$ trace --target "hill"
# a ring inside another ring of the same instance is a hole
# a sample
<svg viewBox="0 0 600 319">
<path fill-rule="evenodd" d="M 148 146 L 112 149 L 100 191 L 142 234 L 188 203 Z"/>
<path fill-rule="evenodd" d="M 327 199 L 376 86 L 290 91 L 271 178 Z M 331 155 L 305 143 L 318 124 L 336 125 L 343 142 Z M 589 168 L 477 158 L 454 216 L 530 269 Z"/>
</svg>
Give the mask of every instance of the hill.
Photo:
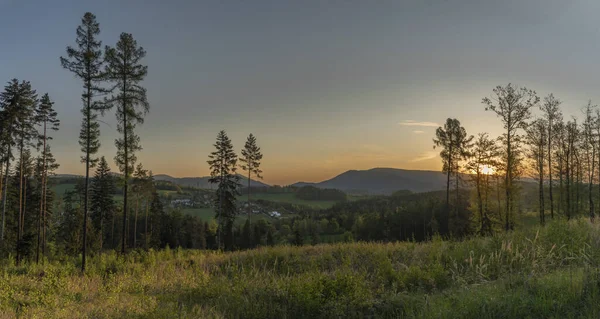
<svg viewBox="0 0 600 319">
<path fill-rule="evenodd" d="M 209 176 L 199 177 L 185 177 L 179 178 L 164 174 L 158 174 L 154 176 L 155 180 L 164 181 L 168 181 L 175 184 L 184 186 L 188 186 L 209 189 L 216 187 L 209 183 Z M 261 182 L 257 181 L 251 179 L 250 185 L 253 187 L 269 187 L 269 185 Z M 247 178 L 243 177 L 244 176 L 238 174 L 240 177 L 240 182 L 243 186 L 247 186 Z"/>
<path fill-rule="evenodd" d="M 438 171 L 410 170 L 390 168 L 374 168 L 367 170 L 350 170 L 339 175 L 331 179 L 317 183 L 309 183 L 301 182 L 291 185 L 298 187 L 310 185 L 321 188 L 332 188 L 341 190 L 350 193 L 385 194 L 390 194 L 399 190 L 408 190 L 412 192 L 425 192 L 441 190 L 445 189 L 446 181 L 446 175 Z"/>
</svg>

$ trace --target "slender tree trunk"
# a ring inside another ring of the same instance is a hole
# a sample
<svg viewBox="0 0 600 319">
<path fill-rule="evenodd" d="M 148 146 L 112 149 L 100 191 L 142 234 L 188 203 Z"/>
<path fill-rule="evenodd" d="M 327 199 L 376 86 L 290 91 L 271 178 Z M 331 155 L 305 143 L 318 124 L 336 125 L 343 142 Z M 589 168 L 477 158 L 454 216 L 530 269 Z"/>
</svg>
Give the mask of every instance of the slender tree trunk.
<svg viewBox="0 0 600 319">
<path fill-rule="evenodd" d="M 560 156 L 559 159 L 559 203 L 557 206 L 559 216 L 561 212 L 561 208 L 563 207 L 563 162 L 564 161 L 562 156 Z M 554 215 L 552 213 L 550 218 L 554 219 Z"/>
<path fill-rule="evenodd" d="M 43 206 L 42 227 L 42 242 L 41 246 L 42 264 L 44 264 L 44 259 L 46 255 L 46 241 L 47 221 L 47 186 L 43 194 L 44 206 Z"/>
<path fill-rule="evenodd" d="M 19 207 L 17 236 L 16 255 L 16 264 L 19 265 L 20 263 L 20 252 L 21 230 L 22 213 L 23 185 L 23 141 L 20 144 L 20 162 L 19 175 L 20 179 L 19 184 Z"/>
<path fill-rule="evenodd" d="M 566 178 L 565 182 L 566 194 L 566 208 L 565 212 L 568 221 L 570 218 L 571 201 L 570 194 L 570 189 L 571 183 L 570 178 L 571 180 L 570 165 L 571 165 L 570 160 L 570 154 L 568 151 L 566 154 L 565 172 Z"/>
<path fill-rule="evenodd" d="M 550 118 L 548 125 L 549 123 L 548 130 L 548 164 L 549 186 L 549 192 L 550 210 L 551 218 L 553 218 L 554 214 L 553 190 L 552 167 L 552 126 L 553 124 L 551 119 Z"/>
<path fill-rule="evenodd" d="M 500 175 L 496 175 L 496 185 L 497 199 L 498 215 L 498 219 L 501 220 L 502 218 L 502 207 L 501 203 L 500 180 Z"/>
<path fill-rule="evenodd" d="M 589 190 L 588 194 L 589 200 L 589 210 L 590 222 L 594 222 L 595 217 L 594 204 L 592 196 L 592 192 L 594 177 L 595 167 L 595 149 L 596 148 L 592 147 L 592 154 L 590 179 L 589 180 Z"/>
<path fill-rule="evenodd" d="M 25 217 L 26 213 L 27 195 L 27 185 L 28 177 L 26 173 L 24 174 L 23 185 L 24 183 L 23 190 L 23 210 L 21 224 L 21 238 L 23 238 L 24 234 Z"/>
<path fill-rule="evenodd" d="M 135 215 L 134 219 L 133 232 L 133 247 L 134 249 L 137 248 L 137 222 L 138 218 L 139 200 L 139 193 L 136 197 Z"/>
<path fill-rule="evenodd" d="M 447 171 L 446 192 L 446 211 L 444 225 L 446 227 L 446 231 L 449 233 L 450 229 L 449 225 L 450 217 L 450 206 L 449 202 L 450 192 L 450 182 L 452 170 L 452 145 L 450 145 L 449 151 L 448 166 Z"/>
<path fill-rule="evenodd" d="M 84 273 L 86 265 L 87 241 L 87 227 L 88 207 L 89 185 L 90 152 L 91 142 L 90 133 L 91 135 L 91 79 L 87 78 L 87 90 L 86 121 L 87 119 L 86 128 L 86 156 L 85 175 L 84 198 L 84 205 L 83 228 L 82 255 L 81 273 Z M 89 70 L 89 63 L 88 68 Z"/>
<path fill-rule="evenodd" d="M 576 183 L 577 187 L 576 188 L 576 201 L 577 205 L 576 209 L 578 214 L 580 214 L 582 210 L 581 203 L 581 196 L 580 196 L 582 180 L 582 173 L 581 160 L 579 156 L 579 152 L 575 153 L 576 157 L 577 166 Z"/>
<path fill-rule="evenodd" d="M 5 162 L 3 160 L 1 164 L 0 162 L 0 198 L 3 198 L 4 194 L 4 185 L 3 180 L 4 182 L 4 176 L 3 172 Z M 4 218 L 4 214 L 2 214 L 2 217 L 0 223 L 1 221 L 2 225 L 0 225 L 0 248 L 3 241 L 3 232 Z"/>
<path fill-rule="evenodd" d="M 127 101 L 125 97 L 124 97 L 122 102 L 123 104 L 122 108 L 124 140 L 124 145 L 123 143 L 124 151 L 124 185 L 123 192 L 124 196 L 123 207 L 123 223 L 122 246 L 121 251 L 124 255 L 126 251 L 126 225 L 127 221 L 128 191 L 129 165 L 128 152 L 128 143 L 127 110 Z M 123 79 L 123 92 L 125 92 L 126 84 L 125 79 Z"/>
<path fill-rule="evenodd" d="M 484 211 L 483 209 L 486 226 L 486 230 L 491 229 L 487 226 L 490 226 L 488 222 L 489 216 L 489 186 L 489 175 L 490 177 L 489 171 L 485 176 L 485 181 L 484 196 L 485 200 L 484 205 Z"/>
<path fill-rule="evenodd" d="M 512 150 L 511 148 L 510 131 L 507 135 L 507 165 L 505 181 L 506 208 L 505 217 L 505 230 L 508 231 L 510 230 L 510 226 L 509 219 L 511 211 L 511 189 L 512 178 L 511 174 L 512 168 L 512 156 L 511 152 Z"/>
<path fill-rule="evenodd" d="M 543 190 L 544 188 L 543 184 L 544 178 L 544 172 L 543 167 L 544 169 L 543 150 L 543 146 L 541 146 L 540 149 L 538 161 L 539 177 L 539 207 L 540 223 L 542 226 L 545 224 L 544 217 L 544 213 L 545 209 L 544 204 L 544 194 Z"/>
<path fill-rule="evenodd" d="M 251 209 L 252 211 L 250 204 L 250 188 L 251 182 L 250 184 L 251 173 L 251 169 L 250 158 L 248 161 L 248 195 L 247 203 L 248 209 L 248 219 L 250 224 L 252 223 L 251 218 Z"/>
<path fill-rule="evenodd" d="M 115 225 L 115 219 L 116 211 L 113 211 L 112 215 L 112 219 L 111 236 L 111 243 L 112 247 L 116 247 L 117 246 L 114 239 Z"/>
<path fill-rule="evenodd" d="M 483 203 L 481 191 L 480 180 L 481 178 L 479 166 L 477 169 L 476 176 L 476 186 L 477 192 L 478 204 L 480 219 L 480 233 L 483 234 L 484 232 L 484 215 L 483 211 L 484 211 L 483 207 Z"/>
<path fill-rule="evenodd" d="M 148 198 L 146 198 L 145 209 L 145 224 L 144 237 L 145 241 L 144 245 L 146 250 L 148 249 L 148 220 L 149 206 L 149 202 Z"/>
<path fill-rule="evenodd" d="M 36 253 L 36 263 L 39 263 L 40 252 L 40 248 L 42 239 L 42 227 L 44 220 L 43 221 L 44 209 L 44 205 L 46 190 L 46 176 L 47 172 L 46 161 L 46 151 L 47 129 L 47 124 L 44 119 L 43 133 L 44 131 L 43 138 L 42 165 L 41 183 L 40 206 L 38 232 L 37 244 Z"/>
<path fill-rule="evenodd" d="M 3 202 L 2 215 L 2 224 L 0 230 L 0 242 L 4 241 L 5 228 L 6 220 L 5 215 L 6 217 L 6 211 L 7 193 L 9 180 L 10 168 L 10 147 L 6 147 L 8 148 L 6 163 L 4 181 L 4 185 L 2 201 Z"/>
</svg>

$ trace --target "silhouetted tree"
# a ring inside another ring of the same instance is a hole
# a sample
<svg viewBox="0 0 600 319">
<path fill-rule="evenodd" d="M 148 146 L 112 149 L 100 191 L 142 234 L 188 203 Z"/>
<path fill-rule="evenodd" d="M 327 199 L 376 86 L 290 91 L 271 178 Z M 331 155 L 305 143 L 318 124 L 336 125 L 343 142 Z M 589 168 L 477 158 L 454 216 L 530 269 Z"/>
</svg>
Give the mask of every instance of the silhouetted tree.
<svg viewBox="0 0 600 319">
<path fill-rule="evenodd" d="M 237 156 L 233 150 L 233 146 L 225 131 L 223 130 L 218 133 L 217 140 L 214 146 L 217 149 L 209 155 L 208 163 L 210 167 L 211 173 L 210 183 L 214 184 L 218 184 L 215 200 L 215 206 L 217 210 L 217 219 L 219 226 L 217 240 L 220 249 L 222 239 L 220 235 L 223 229 L 225 233 L 225 249 L 233 249 L 233 224 L 237 214 L 237 209 L 236 205 L 239 188 L 239 177 L 236 173 Z"/>
<path fill-rule="evenodd" d="M 97 167 L 94 177 L 93 176 L 90 192 L 90 209 L 91 217 L 95 229 L 99 231 L 100 249 L 101 251 L 104 246 L 104 239 L 106 236 L 104 229 L 104 225 L 108 218 L 114 218 L 115 204 L 113 199 L 113 195 L 116 191 L 116 184 L 107 162 L 104 156 L 102 156 Z"/>
<path fill-rule="evenodd" d="M 440 155 L 443 162 L 443 166 L 442 171 L 447 173 L 446 194 L 446 205 L 447 215 L 450 213 L 450 203 L 449 199 L 450 193 L 450 183 L 451 175 L 454 174 L 456 179 L 456 188 L 457 200 L 458 198 L 458 187 L 459 177 L 458 173 L 460 169 L 460 162 L 468 158 L 469 154 L 469 149 L 474 136 L 468 136 L 465 128 L 461 126 L 459 120 L 448 118 L 444 126 L 445 127 L 439 127 L 436 131 L 436 138 L 433 140 L 434 144 L 434 148 L 438 147 L 442 148 Z M 446 221 L 445 226 L 448 227 L 449 216 L 446 216 Z"/>
<path fill-rule="evenodd" d="M 0 101 L 3 113 L 3 117 L 6 121 L 5 128 L 9 135 L 7 143 L 17 147 L 19 155 L 19 195 L 18 200 L 19 204 L 18 217 L 16 263 L 20 263 L 22 250 L 20 247 L 23 237 L 23 232 L 25 211 L 23 206 L 26 199 L 25 189 L 26 185 L 25 162 L 25 156 L 35 137 L 37 137 L 37 131 L 35 130 L 36 120 L 35 113 L 38 102 L 36 91 L 32 89 L 30 82 L 26 81 L 19 82 L 17 79 L 14 79 L 5 86 L 5 90 L 0 97 Z M 4 201 L 3 211 L 6 207 Z M 9 162 L 5 163 L 8 167 Z"/>
<path fill-rule="evenodd" d="M 40 247 L 42 242 L 43 236 L 42 234 L 46 224 L 45 220 L 46 214 L 45 215 L 47 188 L 47 178 L 48 174 L 46 161 L 48 153 L 50 150 L 47 142 L 53 138 L 48 135 L 48 130 L 58 131 L 60 122 L 57 117 L 57 113 L 53 108 L 54 101 L 53 103 L 47 93 L 41 97 L 38 109 L 36 111 L 36 122 L 41 124 L 42 131 L 39 137 L 38 145 L 42 147 L 41 151 L 42 159 L 42 169 L 40 179 L 41 196 L 40 196 L 37 245 L 36 252 L 36 263 L 39 263 Z"/>
<path fill-rule="evenodd" d="M 489 196 L 489 177 L 498 166 L 498 158 L 500 154 L 499 149 L 495 141 L 489 138 L 488 133 L 479 133 L 474 143 L 474 148 L 472 152 L 472 156 L 467 166 L 471 172 L 475 173 L 471 175 L 475 182 L 475 187 L 477 195 L 477 199 L 480 221 L 480 234 L 490 234 L 492 230 L 491 221 L 488 214 L 489 210 L 488 200 Z"/>
<path fill-rule="evenodd" d="M 538 180 L 539 206 L 540 225 L 545 225 L 544 186 L 544 177 L 545 155 L 545 148 L 547 145 L 547 122 L 543 119 L 538 119 L 530 124 L 526 131 L 527 135 L 526 141 L 530 148 L 530 157 L 533 162 L 533 167 L 536 173 L 536 179 Z"/>
<path fill-rule="evenodd" d="M 521 147 L 522 141 L 520 130 L 525 129 L 531 114 L 531 108 L 535 106 L 539 103 L 539 98 L 534 91 L 523 88 L 519 88 L 509 83 L 507 86 L 497 86 L 493 91 L 495 96 L 483 98 L 482 103 L 486 105 L 485 109 L 492 111 L 501 119 L 505 132 L 501 137 L 504 147 L 505 177 L 504 183 L 505 185 L 506 204 L 505 217 L 505 229 L 508 231 L 511 227 L 512 198 L 515 192 L 514 184 L 514 180 L 520 176 L 522 163 L 522 151 Z"/>
<path fill-rule="evenodd" d="M 593 221 L 595 217 L 594 204 L 592 194 L 594 179 L 596 156 L 596 145 L 598 137 L 595 131 L 598 122 L 598 118 L 594 116 L 594 110 L 598 107 L 592 104 L 589 100 L 584 110 L 583 133 L 583 148 L 585 152 L 585 160 L 587 168 L 588 178 L 588 191 L 589 213 L 590 220 Z"/>
<path fill-rule="evenodd" d="M 106 75 L 108 80 L 115 84 L 111 89 L 119 92 L 105 100 L 105 104 L 117 107 L 118 132 L 124 135 L 116 140 L 117 152 L 115 160 L 120 170 L 123 174 L 124 183 L 123 190 L 124 197 L 123 204 L 123 215 L 122 253 L 125 253 L 126 245 L 126 220 L 128 212 L 128 189 L 129 179 L 137 159 L 135 153 L 141 149 L 140 138 L 135 133 L 135 127 L 144 122 L 144 117 L 149 111 L 150 106 L 147 100 L 146 91 L 140 84 L 147 75 L 147 66 L 141 64 L 141 60 L 145 57 L 146 52 L 143 48 L 138 46 L 132 35 L 127 33 L 122 33 L 115 48 L 106 47 Z"/>
<path fill-rule="evenodd" d="M 547 135 L 546 133 L 547 141 L 546 147 L 547 153 L 548 172 L 549 194 L 549 201 L 551 218 L 554 218 L 553 186 L 553 178 L 552 171 L 553 173 L 552 150 L 556 142 L 555 129 L 556 123 L 562 122 L 562 114 L 559 109 L 561 102 L 552 95 L 554 94 L 550 94 L 544 98 L 544 103 L 540 107 L 543 112 L 547 127 Z"/>
<path fill-rule="evenodd" d="M 85 163 L 85 174 L 83 218 L 82 261 L 81 269 L 84 273 L 86 264 L 87 231 L 89 180 L 89 171 L 98 159 L 92 157 L 98 150 L 100 146 L 99 137 L 100 133 L 97 119 L 98 111 L 102 112 L 107 108 L 94 99 L 99 93 L 107 92 L 100 85 L 104 79 L 104 75 L 102 71 L 103 65 L 102 43 L 97 38 L 100 33 L 99 25 L 94 14 L 86 11 L 76 31 L 76 48 L 68 46 L 66 50 L 68 58 L 60 57 L 62 67 L 72 72 L 83 81 L 83 87 L 82 100 L 84 105 L 82 109 L 83 119 L 79 139 L 79 143 L 84 154 L 81 161 Z"/>
<path fill-rule="evenodd" d="M 251 187 L 251 178 L 253 173 L 257 178 L 262 179 L 260 165 L 263 156 L 261 152 L 260 147 L 257 145 L 255 136 L 251 133 L 248 137 L 244 147 L 241 152 L 242 156 L 239 158 L 242 163 L 240 166 L 243 170 L 248 172 L 248 185 L 247 190 L 248 194 L 247 205 L 248 220 L 249 220 L 251 224 L 251 210 L 252 212 L 250 197 Z"/>
</svg>

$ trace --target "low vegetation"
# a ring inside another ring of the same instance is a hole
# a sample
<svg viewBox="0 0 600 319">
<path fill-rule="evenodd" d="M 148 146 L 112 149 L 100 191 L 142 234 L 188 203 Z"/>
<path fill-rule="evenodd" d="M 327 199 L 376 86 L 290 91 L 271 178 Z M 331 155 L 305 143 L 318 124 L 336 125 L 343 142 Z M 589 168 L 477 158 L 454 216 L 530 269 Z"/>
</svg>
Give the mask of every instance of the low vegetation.
<svg viewBox="0 0 600 319">
<path fill-rule="evenodd" d="M 552 221 L 545 227 L 532 227 L 508 233 L 459 241 L 444 241 L 436 237 L 431 242 L 373 243 L 354 243 L 298 247 L 282 246 L 226 253 L 192 250 L 133 251 L 123 258 L 112 252 L 94 256 L 89 260 L 86 275 L 80 275 L 78 258 L 47 261 L 43 265 L 27 264 L 16 267 L 11 259 L 4 259 L 0 272 L 0 316 L 14 317 L 101 318 L 125 317 L 132 318 L 284 318 L 380 317 L 397 318 L 515 318 L 520 317 L 553 318 L 599 317 L 600 277 L 597 268 L 600 262 L 600 229 L 583 218 L 572 221 Z"/>
</svg>

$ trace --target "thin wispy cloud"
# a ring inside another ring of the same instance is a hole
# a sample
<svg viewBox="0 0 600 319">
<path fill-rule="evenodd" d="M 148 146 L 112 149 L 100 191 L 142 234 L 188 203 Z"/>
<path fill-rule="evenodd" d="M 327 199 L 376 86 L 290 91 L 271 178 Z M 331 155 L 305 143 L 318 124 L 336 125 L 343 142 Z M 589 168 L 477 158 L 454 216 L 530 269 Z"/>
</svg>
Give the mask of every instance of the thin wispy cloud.
<svg viewBox="0 0 600 319">
<path fill-rule="evenodd" d="M 421 154 L 415 158 L 410 161 L 411 162 L 419 162 L 432 159 L 437 157 L 438 156 L 438 152 L 434 151 L 428 151 L 430 152 L 425 152 Z"/>
<path fill-rule="evenodd" d="M 421 130 L 414 130 L 413 133 L 418 134 L 422 134 L 425 132 Z"/>
<path fill-rule="evenodd" d="M 409 120 L 405 120 L 397 124 L 404 126 L 410 126 L 429 127 L 439 127 L 440 125 L 434 122 L 420 121 Z"/>
</svg>

